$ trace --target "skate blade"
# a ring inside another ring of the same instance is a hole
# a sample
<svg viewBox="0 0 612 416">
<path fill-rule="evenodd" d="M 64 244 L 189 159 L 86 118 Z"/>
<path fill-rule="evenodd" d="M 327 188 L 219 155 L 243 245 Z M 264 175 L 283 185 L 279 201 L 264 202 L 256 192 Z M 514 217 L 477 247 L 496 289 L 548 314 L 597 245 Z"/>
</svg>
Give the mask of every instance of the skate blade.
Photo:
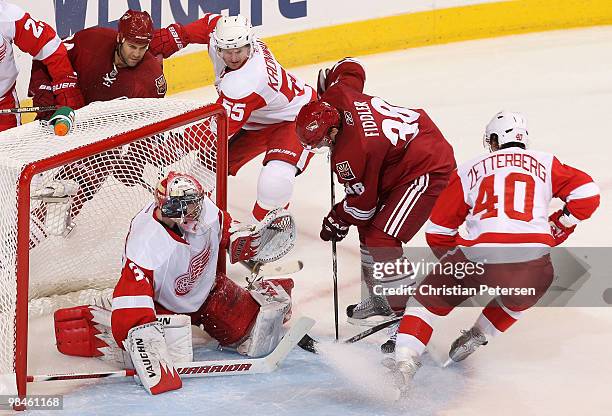
<svg viewBox="0 0 612 416">
<path fill-rule="evenodd" d="M 390 321 L 399 318 L 396 316 L 391 316 L 387 317 L 379 316 L 378 318 L 374 317 L 367 318 L 365 319 L 347 318 L 347 322 L 352 325 L 368 327 L 373 327 Z"/>
<path fill-rule="evenodd" d="M 443 361 L 442 367 L 445 368 L 452 364 L 453 363 L 455 362 L 450 358 L 448 358 L 444 363 Z"/>
</svg>

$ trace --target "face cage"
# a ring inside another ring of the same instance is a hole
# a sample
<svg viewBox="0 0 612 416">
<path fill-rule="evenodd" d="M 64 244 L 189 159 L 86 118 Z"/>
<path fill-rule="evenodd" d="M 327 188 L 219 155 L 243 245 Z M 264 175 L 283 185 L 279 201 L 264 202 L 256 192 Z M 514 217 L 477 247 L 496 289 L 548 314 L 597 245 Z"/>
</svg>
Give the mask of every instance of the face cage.
<svg viewBox="0 0 612 416">
<path fill-rule="evenodd" d="M 179 197 L 175 196 L 171 196 L 164 201 L 160 208 L 162 215 L 165 217 L 173 219 L 180 219 L 183 223 L 186 217 L 194 220 L 198 220 L 202 207 L 203 197 L 199 196 L 183 196 Z M 196 208 L 191 212 L 189 212 L 189 207 L 195 204 Z"/>
</svg>

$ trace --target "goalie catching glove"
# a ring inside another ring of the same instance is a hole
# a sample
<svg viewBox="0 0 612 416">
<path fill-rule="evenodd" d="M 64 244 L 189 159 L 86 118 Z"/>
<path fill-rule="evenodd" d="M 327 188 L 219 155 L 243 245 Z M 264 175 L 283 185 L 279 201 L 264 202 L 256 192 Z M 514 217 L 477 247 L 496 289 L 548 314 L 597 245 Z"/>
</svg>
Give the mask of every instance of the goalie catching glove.
<svg viewBox="0 0 612 416">
<path fill-rule="evenodd" d="M 240 261 L 252 260 L 256 262 L 265 263 L 269 263 L 277 260 L 283 257 L 293 248 L 296 238 L 296 228 L 293 216 L 286 210 L 281 207 L 271 211 L 258 223 L 245 225 L 239 223 L 232 225 L 229 230 L 230 234 L 230 259 L 231 263 L 236 263 Z"/>
</svg>

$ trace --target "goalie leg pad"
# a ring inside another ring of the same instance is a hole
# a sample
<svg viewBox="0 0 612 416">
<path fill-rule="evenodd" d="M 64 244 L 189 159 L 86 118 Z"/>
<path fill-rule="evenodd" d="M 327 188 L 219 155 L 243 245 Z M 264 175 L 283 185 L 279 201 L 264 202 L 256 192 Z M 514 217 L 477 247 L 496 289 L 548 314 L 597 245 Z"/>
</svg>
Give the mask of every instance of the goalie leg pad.
<svg viewBox="0 0 612 416">
<path fill-rule="evenodd" d="M 117 344 L 112 334 L 110 321 L 111 311 L 106 309 L 91 305 L 86 305 L 69 308 L 59 309 L 54 313 L 54 322 L 57 351 L 67 355 L 90 357 L 96 357 L 104 361 L 116 362 L 127 368 L 133 368 L 129 355 L 121 348 Z"/>
<path fill-rule="evenodd" d="M 89 357 L 99 357 L 103 355 L 99 348 L 108 347 L 108 345 L 97 337 L 102 331 L 97 329 L 89 306 L 78 306 L 70 308 L 60 309 L 54 312 L 54 320 L 56 343 L 58 351 L 66 355 Z"/>
<path fill-rule="evenodd" d="M 84 305 L 70 308 L 58 309 L 54 314 L 56 344 L 58 351 L 66 355 L 90 357 L 96 357 L 105 361 L 112 361 L 121 364 L 126 368 L 134 368 L 129 355 L 117 345 L 111 331 L 111 311 L 97 306 Z M 186 315 L 171 314 L 173 315 L 158 315 L 157 320 L 164 328 L 168 350 L 174 362 L 189 362 L 193 361 L 191 322 L 190 317 Z"/>
<path fill-rule="evenodd" d="M 284 324 L 290 320 L 292 314 L 291 301 L 291 293 L 294 286 L 294 281 L 290 278 L 279 278 L 277 279 L 269 279 L 260 281 L 257 290 L 268 296 L 278 297 L 280 301 L 287 299 L 289 300 L 289 306 L 285 314 L 283 322 Z"/>
<path fill-rule="evenodd" d="M 206 332 L 223 346 L 235 345 L 247 337 L 259 311 L 259 306 L 247 290 L 241 287 L 221 273 L 217 273 L 215 285 L 209 294 L 207 299 L 200 310 L 192 315 L 192 322 L 197 325 L 201 324 Z"/>
<path fill-rule="evenodd" d="M 238 346 L 237 351 L 242 354 L 255 358 L 267 355 L 273 351 L 282 338 L 283 332 L 283 322 L 287 312 L 291 306 L 289 297 L 285 291 L 280 286 L 276 286 L 275 291 L 278 293 L 274 296 L 267 295 L 258 290 L 253 290 L 250 292 L 253 297 L 260 305 L 259 313 L 248 339 Z"/>
<path fill-rule="evenodd" d="M 169 353 L 174 363 L 185 363 L 193 361 L 192 334 L 191 321 L 190 317 L 186 315 L 157 315 L 157 321 L 163 325 L 165 339 Z"/>
<path fill-rule="evenodd" d="M 168 351 L 164 335 L 164 331 L 161 323 L 157 322 L 152 322 L 132 328 L 129 332 L 124 344 L 131 357 L 134 367 L 142 385 L 150 394 L 154 395 L 173 390 L 182 388 L 182 382 L 175 368 L 171 357 Z"/>
</svg>

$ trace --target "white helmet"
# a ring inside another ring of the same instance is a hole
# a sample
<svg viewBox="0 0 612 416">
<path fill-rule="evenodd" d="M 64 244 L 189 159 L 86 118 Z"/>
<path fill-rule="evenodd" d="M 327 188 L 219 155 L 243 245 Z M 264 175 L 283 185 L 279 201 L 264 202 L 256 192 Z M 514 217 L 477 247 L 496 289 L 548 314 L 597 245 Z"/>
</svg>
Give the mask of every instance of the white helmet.
<svg viewBox="0 0 612 416">
<path fill-rule="evenodd" d="M 528 146 L 528 139 L 527 120 L 520 112 L 499 111 L 486 126 L 484 141 L 491 151 L 496 150 L 491 148 L 491 144 L 492 140 L 497 142 L 497 146 L 500 147 L 507 143 L 515 142 L 524 144 L 526 149 Z"/>
<path fill-rule="evenodd" d="M 247 18 L 241 15 L 235 16 L 225 16 L 220 18 L 217 22 L 216 27 L 212 35 L 216 43 L 218 50 L 239 48 L 243 46 L 252 44 L 254 36 L 252 27 Z"/>
</svg>

